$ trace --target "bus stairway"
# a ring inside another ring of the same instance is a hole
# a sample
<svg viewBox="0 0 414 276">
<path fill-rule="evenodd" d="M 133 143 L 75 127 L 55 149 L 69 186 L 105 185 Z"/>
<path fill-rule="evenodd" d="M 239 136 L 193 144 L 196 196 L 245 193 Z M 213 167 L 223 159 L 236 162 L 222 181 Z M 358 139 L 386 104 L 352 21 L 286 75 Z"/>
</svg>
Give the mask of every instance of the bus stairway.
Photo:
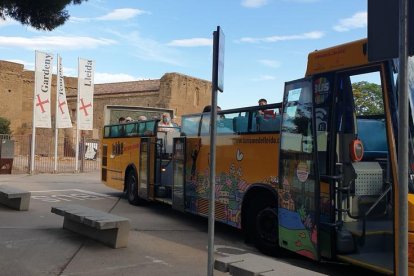
<svg viewBox="0 0 414 276">
<path fill-rule="evenodd" d="M 392 274 L 394 265 L 393 262 L 394 249 L 393 222 L 392 218 L 389 216 L 386 204 L 382 204 L 385 198 L 391 191 L 391 184 L 387 187 L 374 203 L 373 203 L 358 216 L 351 215 L 349 208 L 336 210 L 340 212 L 346 213 L 348 217 L 352 219 L 351 221 L 341 221 L 337 230 L 337 237 L 338 259 L 359 265 L 386 274 Z"/>
<path fill-rule="evenodd" d="M 344 261 L 363 266 L 376 271 L 387 274 L 392 274 L 394 265 L 393 262 L 394 249 L 393 247 L 394 241 L 392 223 L 392 219 L 378 219 L 366 221 L 365 230 L 364 229 L 363 221 L 344 222 L 342 229 L 338 232 L 338 236 L 342 235 L 339 232 L 352 234 L 352 240 L 347 241 L 354 244 L 347 247 L 354 249 L 347 252 L 337 254 L 338 259 Z M 360 243 L 362 239 L 364 243 Z M 337 241 L 338 244 L 341 241 Z"/>
</svg>

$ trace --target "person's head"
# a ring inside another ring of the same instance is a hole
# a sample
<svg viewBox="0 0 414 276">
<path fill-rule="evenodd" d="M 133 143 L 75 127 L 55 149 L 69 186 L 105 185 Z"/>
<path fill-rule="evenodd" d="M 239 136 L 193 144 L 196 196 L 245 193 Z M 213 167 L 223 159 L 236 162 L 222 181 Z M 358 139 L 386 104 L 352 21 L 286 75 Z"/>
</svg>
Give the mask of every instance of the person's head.
<svg viewBox="0 0 414 276">
<path fill-rule="evenodd" d="M 202 112 L 204 113 L 209 112 L 211 112 L 211 105 L 206 105 L 208 106 L 205 106 Z"/>
<path fill-rule="evenodd" d="M 212 108 L 211 105 L 208 105 L 204 107 L 203 112 L 203 113 L 210 112 L 211 112 Z M 221 107 L 219 106 L 217 106 L 217 111 L 221 111 Z"/>
<path fill-rule="evenodd" d="M 125 118 L 124 117 L 120 117 L 119 120 L 120 125 L 121 123 L 125 123 Z"/>
<path fill-rule="evenodd" d="M 170 114 L 168 113 L 164 113 L 162 114 L 162 118 L 161 118 L 163 123 L 170 123 L 171 119 Z"/>
<path fill-rule="evenodd" d="M 138 121 L 146 121 L 147 119 L 147 117 L 143 115 L 142 115 L 138 117 Z"/>
<path fill-rule="evenodd" d="M 263 98 L 259 100 L 258 103 L 260 106 L 265 105 L 267 104 L 267 100 Z"/>
<path fill-rule="evenodd" d="M 130 117 L 126 117 L 125 120 L 125 122 L 129 123 L 127 122 L 131 122 L 134 120 Z"/>
</svg>

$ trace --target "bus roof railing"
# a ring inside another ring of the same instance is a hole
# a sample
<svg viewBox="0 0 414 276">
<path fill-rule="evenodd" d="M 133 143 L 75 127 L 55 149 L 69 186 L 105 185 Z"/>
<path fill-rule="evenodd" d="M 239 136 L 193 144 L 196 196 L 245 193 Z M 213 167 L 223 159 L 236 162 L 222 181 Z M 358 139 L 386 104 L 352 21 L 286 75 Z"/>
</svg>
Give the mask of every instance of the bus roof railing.
<svg viewBox="0 0 414 276">
<path fill-rule="evenodd" d="M 156 135 L 159 119 L 152 120 L 140 121 L 135 121 L 126 123 L 118 124 L 105 125 L 104 129 L 103 138 L 116 138 L 129 137 L 154 136 Z"/>
</svg>

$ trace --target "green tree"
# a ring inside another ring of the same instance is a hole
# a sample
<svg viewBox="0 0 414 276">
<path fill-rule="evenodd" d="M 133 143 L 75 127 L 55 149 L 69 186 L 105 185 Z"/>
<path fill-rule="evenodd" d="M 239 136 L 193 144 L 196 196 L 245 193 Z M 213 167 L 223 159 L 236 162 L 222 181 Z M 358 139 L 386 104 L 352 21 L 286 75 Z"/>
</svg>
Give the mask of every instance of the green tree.
<svg viewBox="0 0 414 276">
<path fill-rule="evenodd" d="M 356 113 L 358 115 L 369 115 L 384 114 L 384 109 L 382 95 L 382 90 L 380 85 L 374 83 L 370 83 L 366 81 L 357 82 L 352 84 Z"/>
<path fill-rule="evenodd" d="M 0 117 L 0 134 L 11 134 L 10 125 L 10 120 L 6 119 L 7 118 Z"/>
<path fill-rule="evenodd" d="M 79 4 L 86 0 L 0 0 L 0 18 L 4 19 L 8 16 L 20 22 L 24 25 L 29 25 L 37 29 L 47 30 L 51 30 L 65 23 L 65 22 L 70 16 L 65 8 L 68 4 Z"/>
</svg>

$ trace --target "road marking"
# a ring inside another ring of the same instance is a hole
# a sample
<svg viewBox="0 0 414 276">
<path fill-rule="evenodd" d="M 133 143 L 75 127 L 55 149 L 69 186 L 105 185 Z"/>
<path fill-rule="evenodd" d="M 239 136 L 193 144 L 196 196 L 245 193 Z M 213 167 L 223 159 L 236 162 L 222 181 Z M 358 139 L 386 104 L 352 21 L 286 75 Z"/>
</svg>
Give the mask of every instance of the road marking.
<svg viewBox="0 0 414 276">
<path fill-rule="evenodd" d="M 158 263 L 163 265 L 170 266 L 168 263 L 162 260 L 149 256 L 145 256 L 145 258 L 151 260 L 153 264 L 154 263 Z"/>
<path fill-rule="evenodd" d="M 94 200 L 100 200 L 108 198 L 112 198 L 113 197 L 108 195 L 80 189 L 64 189 L 60 190 L 50 190 L 32 191 L 29 192 L 33 193 L 54 193 L 50 195 L 32 195 L 31 198 L 45 202 L 69 202 L 73 201 Z"/>
<path fill-rule="evenodd" d="M 248 253 L 248 251 L 244 249 L 231 246 L 224 245 L 220 245 L 216 244 L 215 246 L 214 244 L 214 251 L 218 254 L 222 255 L 223 256 L 229 256 L 240 255 Z"/>
</svg>

